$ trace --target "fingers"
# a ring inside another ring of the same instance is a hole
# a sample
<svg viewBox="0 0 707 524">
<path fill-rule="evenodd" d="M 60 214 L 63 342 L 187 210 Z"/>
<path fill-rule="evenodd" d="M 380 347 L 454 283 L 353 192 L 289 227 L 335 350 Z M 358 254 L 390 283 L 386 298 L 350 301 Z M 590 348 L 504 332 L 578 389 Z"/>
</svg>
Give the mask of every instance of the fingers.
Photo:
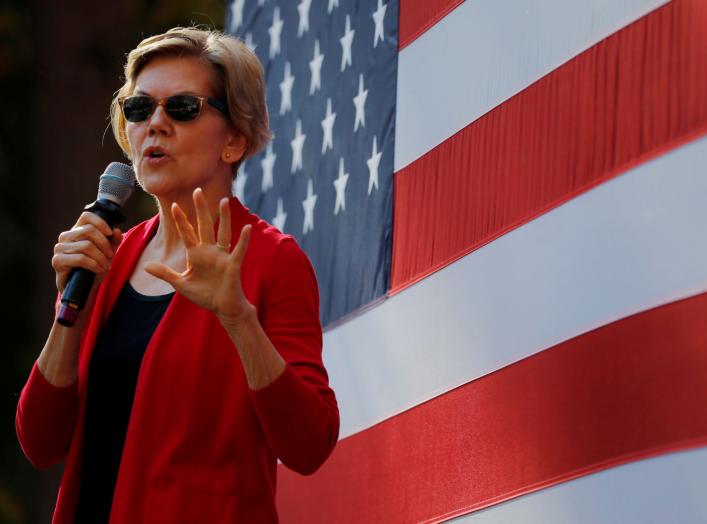
<svg viewBox="0 0 707 524">
<path fill-rule="evenodd" d="M 177 229 L 187 249 L 188 249 L 198 244 L 198 239 L 194 230 L 194 229 L 185 213 L 182 210 L 177 203 L 173 203 L 171 209 L 172 215 L 177 227 Z"/>
<path fill-rule="evenodd" d="M 109 239 L 113 247 L 117 247 L 122 241 L 123 237 L 123 235 L 122 231 L 118 228 L 114 228 L 113 233 Z"/>
<path fill-rule="evenodd" d="M 196 188 L 193 193 L 193 200 L 197 218 L 197 225 L 200 243 L 206 243 L 210 244 L 214 242 L 214 235 L 213 231 L 214 227 L 213 221 L 208 206 L 208 204 L 201 188 Z"/>
<path fill-rule="evenodd" d="M 115 249 L 122 239 L 122 232 L 118 229 L 111 229 L 106 222 L 92 213 L 83 212 L 72 229 L 61 233 L 55 246 L 51 264 L 56 273 L 56 282 L 58 291 L 63 291 L 70 271 L 75 268 L 83 268 L 96 274 L 100 278 L 109 270 Z"/>
<path fill-rule="evenodd" d="M 109 268 L 112 257 L 112 250 L 109 243 L 108 246 L 108 253 L 104 250 L 99 249 L 91 240 L 82 240 L 74 242 L 60 243 L 56 244 L 54 248 L 54 255 L 75 254 L 81 254 L 86 256 L 93 260 L 102 268 L 106 270 Z"/>
<path fill-rule="evenodd" d="M 107 271 L 109 267 L 108 265 L 104 265 L 87 255 L 80 253 L 76 253 L 74 254 L 57 254 L 52 257 L 52 266 L 56 272 L 68 274 L 73 268 L 80 267 L 86 269 L 97 274 L 99 274 Z"/>
<path fill-rule="evenodd" d="M 146 272 L 169 283 L 177 290 L 180 282 L 182 275 L 166 265 L 156 262 L 147 262 L 144 267 Z"/>
<path fill-rule="evenodd" d="M 219 223 L 217 240 L 217 244 L 221 246 L 230 246 L 231 238 L 231 224 L 229 200 L 226 198 L 222 198 L 219 204 Z"/>
<path fill-rule="evenodd" d="M 247 251 L 250 239 L 252 227 L 249 223 L 243 227 L 240 234 L 239 239 L 231 255 L 233 262 L 240 267 Z"/>
<path fill-rule="evenodd" d="M 110 267 L 109 263 L 103 264 L 95 259 L 83 253 L 74 253 L 72 254 L 57 254 L 52 257 L 52 267 L 58 272 L 68 272 L 77 267 L 83 268 L 98 274 L 106 272 Z"/>
<path fill-rule="evenodd" d="M 63 292 L 71 270 L 77 268 L 82 268 L 90 271 L 97 275 L 100 279 L 108 270 L 109 264 L 104 266 L 94 259 L 84 254 L 77 253 L 75 254 L 57 254 L 52 257 L 51 263 L 56 275 L 56 284 L 58 292 Z"/>
<path fill-rule="evenodd" d="M 60 234 L 58 238 L 58 242 L 55 246 L 54 253 L 65 251 L 65 248 L 71 244 L 87 240 L 108 258 L 112 258 L 114 251 L 109 240 L 104 232 L 104 229 L 90 223 L 84 223 Z M 113 234 L 109 227 L 109 235 Z M 106 223 L 101 220 L 104 225 Z"/>
<path fill-rule="evenodd" d="M 110 226 L 101 218 L 97 215 L 93 213 L 88 211 L 84 211 L 79 217 L 74 227 L 74 228 L 88 224 L 92 225 L 102 233 L 106 237 L 112 235 L 112 230 Z"/>
</svg>

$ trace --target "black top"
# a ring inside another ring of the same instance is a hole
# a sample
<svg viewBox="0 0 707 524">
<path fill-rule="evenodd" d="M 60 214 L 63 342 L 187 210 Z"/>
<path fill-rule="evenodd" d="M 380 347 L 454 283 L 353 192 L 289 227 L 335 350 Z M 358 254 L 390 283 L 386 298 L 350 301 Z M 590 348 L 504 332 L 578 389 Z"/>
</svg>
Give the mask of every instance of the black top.
<svg viewBox="0 0 707 524">
<path fill-rule="evenodd" d="M 116 480 L 142 359 L 148 344 L 174 293 L 157 296 L 140 295 L 127 281 L 99 335 L 90 362 L 84 429 L 83 452 L 79 498 L 75 523 L 99 524 L 108 523 Z"/>
</svg>

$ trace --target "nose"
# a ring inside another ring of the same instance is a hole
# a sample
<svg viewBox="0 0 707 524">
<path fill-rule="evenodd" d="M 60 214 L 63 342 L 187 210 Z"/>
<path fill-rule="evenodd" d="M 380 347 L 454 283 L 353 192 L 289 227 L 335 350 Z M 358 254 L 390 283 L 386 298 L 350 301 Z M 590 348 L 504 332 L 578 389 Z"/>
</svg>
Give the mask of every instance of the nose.
<svg viewBox="0 0 707 524">
<path fill-rule="evenodd" d="M 159 134 L 167 135 L 172 133 L 172 122 L 170 118 L 167 114 L 162 105 L 158 105 L 148 120 L 148 135 L 153 136 Z"/>
</svg>

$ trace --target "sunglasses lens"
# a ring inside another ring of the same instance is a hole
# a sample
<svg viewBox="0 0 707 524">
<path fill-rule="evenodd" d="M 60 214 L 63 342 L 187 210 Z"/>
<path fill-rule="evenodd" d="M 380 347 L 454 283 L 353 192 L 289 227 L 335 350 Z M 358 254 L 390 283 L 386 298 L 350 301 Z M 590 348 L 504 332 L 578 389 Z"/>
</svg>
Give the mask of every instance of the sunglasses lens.
<svg viewBox="0 0 707 524">
<path fill-rule="evenodd" d="M 201 108 L 201 102 L 199 98 L 189 95 L 176 95 L 167 99 L 165 106 L 165 108 L 170 117 L 178 121 L 187 121 L 195 119 L 199 115 Z"/>
<path fill-rule="evenodd" d="M 151 97 L 145 96 L 133 96 L 125 99 L 123 103 L 123 114 L 127 121 L 134 122 L 141 122 L 145 120 L 149 117 L 153 110 L 155 102 Z"/>
</svg>

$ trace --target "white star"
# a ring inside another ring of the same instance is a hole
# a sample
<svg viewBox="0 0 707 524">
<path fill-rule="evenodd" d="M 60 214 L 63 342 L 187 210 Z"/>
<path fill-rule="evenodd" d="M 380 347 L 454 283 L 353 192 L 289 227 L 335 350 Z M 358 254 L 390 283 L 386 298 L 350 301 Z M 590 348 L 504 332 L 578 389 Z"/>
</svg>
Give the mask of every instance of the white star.
<svg viewBox="0 0 707 524">
<path fill-rule="evenodd" d="M 340 210 L 345 210 L 345 191 L 349 175 L 349 174 L 344 172 L 344 162 L 343 158 L 340 158 L 338 178 L 333 182 L 336 190 L 336 197 L 334 213 L 337 216 Z"/>
<path fill-rule="evenodd" d="M 313 193 L 313 189 L 312 180 L 309 178 L 307 188 L 307 198 L 302 203 L 304 211 L 303 234 L 305 234 L 314 228 L 314 219 L 313 215 L 315 204 L 316 206 L 317 195 Z"/>
<path fill-rule="evenodd" d="M 302 170 L 303 158 L 303 146 L 306 138 L 306 134 L 302 134 L 301 125 L 301 121 L 299 118 L 296 123 L 296 127 L 295 138 L 291 141 L 292 155 L 291 174 L 294 174 L 298 170 Z"/>
<path fill-rule="evenodd" d="M 378 190 L 378 170 L 380 162 L 382 156 L 382 152 L 377 152 L 377 142 L 375 134 L 374 136 L 372 154 L 370 158 L 366 161 L 368 168 L 369 172 L 369 176 L 368 193 L 370 196 L 373 186 Z"/>
<path fill-rule="evenodd" d="M 251 32 L 247 32 L 245 39 L 245 42 L 244 42 L 246 46 L 251 52 L 255 52 L 255 50 L 257 46 L 254 42 L 253 40 L 253 36 Z"/>
<path fill-rule="evenodd" d="M 285 66 L 284 79 L 279 85 L 281 93 L 280 115 L 283 115 L 292 108 L 292 90 L 295 78 L 295 77 L 291 75 L 291 67 L 289 62 L 285 62 Z"/>
<path fill-rule="evenodd" d="M 314 57 L 309 63 L 311 74 L 310 90 L 309 92 L 311 96 L 316 90 L 321 88 L 321 69 L 324 57 L 324 55 L 320 53 L 320 47 L 319 40 L 316 38 L 314 46 Z"/>
<path fill-rule="evenodd" d="M 332 113 L 331 104 L 331 100 L 329 97 L 327 100 L 326 116 L 321 122 L 321 124 L 323 131 L 322 154 L 324 154 L 327 149 L 333 149 L 333 127 L 336 117 L 336 113 Z"/>
<path fill-rule="evenodd" d="M 309 13 L 311 5 L 312 0 L 301 0 L 299 5 L 297 7 L 299 15 L 298 37 L 301 37 L 305 32 L 309 30 Z"/>
<path fill-rule="evenodd" d="M 368 91 L 363 89 L 363 76 L 364 75 L 360 74 L 359 79 L 359 87 L 358 94 L 353 98 L 353 102 L 356 110 L 355 114 L 354 133 L 358 128 L 360 123 L 361 127 L 365 127 L 365 114 L 364 109 Z"/>
<path fill-rule="evenodd" d="M 337 0 L 329 0 L 328 8 L 327 10 L 328 14 L 331 14 L 334 8 L 339 6 L 339 1 Z"/>
<path fill-rule="evenodd" d="M 235 0 L 231 6 L 231 16 L 230 31 L 234 34 L 241 25 L 242 25 L 243 21 L 243 12 L 244 8 L 245 0 Z"/>
<path fill-rule="evenodd" d="M 283 202 L 282 198 L 278 198 L 277 205 L 277 212 L 276 216 L 272 218 L 272 223 L 280 232 L 284 231 L 284 226 L 286 221 L 287 215 L 284 211 Z"/>
<path fill-rule="evenodd" d="M 340 38 L 340 42 L 342 47 L 342 54 L 341 71 L 343 72 L 345 70 L 347 63 L 350 67 L 352 64 L 352 41 L 356 30 L 352 30 L 350 26 L 350 15 L 347 15 L 345 23 L 346 27 L 344 36 Z"/>
<path fill-rule="evenodd" d="M 279 7 L 275 7 L 274 12 L 273 22 L 271 26 L 268 30 L 270 37 L 270 43 L 269 58 L 272 60 L 281 51 L 280 46 L 280 38 L 284 22 L 280 18 L 280 11 Z"/>
<path fill-rule="evenodd" d="M 379 39 L 384 42 L 384 31 L 383 22 L 387 7 L 387 4 L 383 5 L 382 0 L 378 0 L 378 4 L 377 9 L 372 15 L 375 25 L 374 38 L 374 42 L 373 47 L 375 48 Z"/>
<path fill-rule="evenodd" d="M 261 192 L 265 192 L 274 185 L 274 166 L 277 155 L 273 153 L 273 147 L 272 142 L 269 142 L 266 151 L 266 156 L 261 161 L 261 167 L 263 173 L 261 187 Z"/>
<path fill-rule="evenodd" d="M 232 184 L 232 190 L 233 194 L 237 197 L 239 201 L 243 203 L 245 200 L 245 186 L 248 176 L 245 171 L 243 165 L 242 165 L 238 172 L 236 177 Z"/>
</svg>

